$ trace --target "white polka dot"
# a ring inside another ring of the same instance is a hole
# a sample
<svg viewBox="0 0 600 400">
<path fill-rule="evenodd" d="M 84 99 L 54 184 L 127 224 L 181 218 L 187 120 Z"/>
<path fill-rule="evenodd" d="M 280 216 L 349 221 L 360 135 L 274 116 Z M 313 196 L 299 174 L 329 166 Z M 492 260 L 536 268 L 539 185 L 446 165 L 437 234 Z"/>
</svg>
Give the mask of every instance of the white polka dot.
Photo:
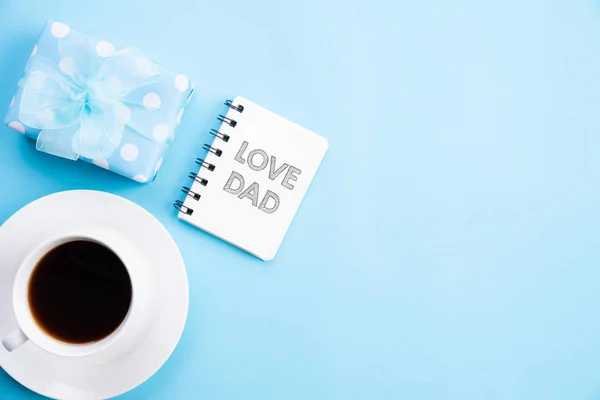
<svg viewBox="0 0 600 400">
<path fill-rule="evenodd" d="M 157 124 L 153 129 L 153 138 L 160 142 L 164 142 L 169 136 L 170 132 L 170 129 L 168 125 L 164 124 Z"/>
<path fill-rule="evenodd" d="M 136 160 L 137 159 L 139 154 L 139 150 L 137 146 L 131 143 L 127 143 L 122 146 L 120 153 L 122 158 L 126 161 L 131 162 Z"/>
<path fill-rule="evenodd" d="M 59 67 L 63 73 L 70 75 L 74 73 L 75 71 L 75 65 L 74 61 L 71 57 L 67 57 L 62 59 L 61 59 L 59 63 Z"/>
<path fill-rule="evenodd" d="M 184 113 L 184 109 L 181 109 L 178 114 L 177 118 L 177 122 L 180 123 Z"/>
<path fill-rule="evenodd" d="M 34 45 L 33 49 L 30 56 L 31 57 L 35 56 L 37 53 L 38 49 L 37 45 Z"/>
<path fill-rule="evenodd" d="M 64 24 L 58 22 L 54 22 L 51 27 L 51 31 L 53 35 L 57 38 L 62 38 L 66 37 L 69 33 L 70 31 L 70 27 Z"/>
<path fill-rule="evenodd" d="M 24 125 L 20 122 L 17 121 L 13 121 L 8 124 L 9 127 L 23 134 L 25 133 L 25 129 Z"/>
<path fill-rule="evenodd" d="M 163 162 L 163 158 L 160 158 L 157 163 L 155 167 L 155 171 L 154 169 L 155 175 L 161 167 Z"/>
<path fill-rule="evenodd" d="M 142 183 L 144 183 L 148 181 L 148 178 L 146 176 L 139 174 L 140 175 L 136 175 L 132 178 L 136 181 Z"/>
<path fill-rule="evenodd" d="M 38 73 L 35 73 L 29 77 L 28 80 L 33 89 L 41 89 L 45 86 L 46 80 L 46 76 Z"/>
<path fill-rule="evenodd" d="M 43 110 L 36 113 L 36 118 L 38 123 L 42 125 L 47 125 L 53 122 L 54 120 L 55 115 L 53 110 L 49 108 L 47 108 Z"/>
<path fill-rule="evenodd" d="M 13 97 L 10 104 L 10 107 L 13 107 L 15 102 L 15 97 Z"/>
<path fill-rule="evenodd" d="M 104 58 L 112 56 L 114 53 L 115 49 L 113 44 L 107 41 L 99 41 L 96 46 L 96 51 L 99 56 Z"/>
<path fill-rule="evenodd" d="M 189 80 L 187 76 L 183 75 L 178 75 L 175 79 L 175 85 L 177 89 L 183 92 L 187 90 L 189 86 Z"/>
<path fill-rule="evenodd" d="M 143 104 L 146 109 L 151 110 L 155 110 L 159 108 L 160 108 L 162 100 L 161 99 L 159 95 L 153 92 L 146 94 L 143 99 Z"/>
<path fill-rule="evenodd" d="M 97 160 L 93 160 L 93 164 L 100 167 L 108 170 L 109 168 L 109 164 L 107 160 L 105 159 L 95 159 Z"/>
<path fill-rule="evenodd" d="M 153 71 L 153 63 L 149 60 L 146 58 L 141 58 L 141 57 L 136 59 L 136 67 L 139 73 L 143 75 L 151 75 Z"/>
</svg>

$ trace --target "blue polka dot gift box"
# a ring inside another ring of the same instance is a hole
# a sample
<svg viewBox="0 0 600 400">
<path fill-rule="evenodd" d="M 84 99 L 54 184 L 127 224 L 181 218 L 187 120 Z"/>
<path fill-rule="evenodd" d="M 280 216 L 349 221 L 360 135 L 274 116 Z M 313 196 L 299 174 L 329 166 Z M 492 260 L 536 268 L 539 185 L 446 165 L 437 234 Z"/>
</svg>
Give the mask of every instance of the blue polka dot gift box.
<svg viewBox="0 0 600 400">
<path fill-rule="evenodd" d="M 72 160 L 83 160 L 142 183 L 151 182 L 155 177 L 174 138 L 176 129 L 193 93 L 192 85 L 186 76 L 169 71 L 146 58 L 140 50 L 135 48 L 120 48 L 107 41 L 93 38 L 62 23 L 48 21 L 35 45 L 4 122 L 10 127 L 36 141 L 36 148 L 40 151 Z"/>
</svg>

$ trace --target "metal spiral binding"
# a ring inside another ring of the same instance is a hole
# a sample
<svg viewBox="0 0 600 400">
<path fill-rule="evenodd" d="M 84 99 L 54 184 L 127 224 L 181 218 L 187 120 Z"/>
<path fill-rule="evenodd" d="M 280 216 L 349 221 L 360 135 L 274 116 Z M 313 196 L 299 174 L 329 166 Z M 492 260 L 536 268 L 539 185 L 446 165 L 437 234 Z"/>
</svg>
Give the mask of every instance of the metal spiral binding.
<svg viewBox="0 0 600 400">
<path fill-rule="evenodd" d="M 191 216 L 193 214 L 194 210 L 184 205 L 184 201 L 178 200 L 172 205 L 180 212 Z M 188 177 L 203 186 L 208 186 L 208 179 L 199 176 L 198 173 L 191 172 Z M 234 129 L 238 123 L 236 120 L 220 114 L 217 119 L 223 123 L 228 125 Z M 201 200 L 201 194 L 192 191 L 190 187 L 184 186 L 181 191 L 196 201 Z M 243 105 L 239 104 L 235 105 L 232 100 L 226 100 L 224 104 L 231 109 L 240 113 L 243 113 L 245 109 Z M 215 165 L 206 161 L 204 158 L 197 158 L 196 163 L 211 172 L 215 170 Z M 209 133 L 225 142 L 229 142 L 230 136 L 212 128 Z M 203 149 L 212 153 L 218 157 L 222 157 L 223 151 L 209 144 L 204 144 Z"/>
<path fill-rule="evenodd" d="M 237 125 L 237 121 L 220 114 L 219 115 L 217 118 L 219 121 L 229 124 L 231 127 L 235 127 Z"/>
<path fill-rule="evenodd" d="M 227 100 L 225 101 L 225 105 L 226 105 L 232 109 L 237 111 L 241 113 L 244 111 L 244 106 L 242 105 L 233 105 L 233 101 L 231 100 Z"/>
<path fill-rule="evenodd" d="M 174 207 L 180 212 L 191 216 L 193 214 L 194 210 L 189 208 L 185 206 L 181 200 L 177 200 L 174 204 Z"/>
<path fill-rule="evenodd" d="M 221 157 L 222 153 L 222 150 L 215 148 L 210 145 L 206 144 L 204 144 L 203 147 L 203 149 L 211 152 L 217 156 L 217 157 Z"/>
<path fill-rule="evenodd" d="M 230 136 L 226 134 L 224 134 L 214 129 L 211 129 L 210 132 L 212 135 L 219 138 L 225 142 L 228 142 L 230 138 Z"/>
<path fill-rule="evenodd" d="M 191 172 L 188 177 L 199 183 L 204 186 L 207 186 L 208 182 L 208 180 L 197 175 L 199 174 L 192 172 Z"/>
<path fill-rule="evenodd" d="M 209 170 L 210 171 L 214 171 L 215 167 L 215 165 L 207 162 L 203 159 L 201 158 L 197 158 L 196 160 L 196 164 L 200 165 L 200 166 L 205 168 Z"/>
<path fill-rule="evenodd" d="M 192 191 L 190 187 L 184 186 L 181 191 L 190 197 L 197 201 L 201 198 L 201 195 Z"/>
</svg>

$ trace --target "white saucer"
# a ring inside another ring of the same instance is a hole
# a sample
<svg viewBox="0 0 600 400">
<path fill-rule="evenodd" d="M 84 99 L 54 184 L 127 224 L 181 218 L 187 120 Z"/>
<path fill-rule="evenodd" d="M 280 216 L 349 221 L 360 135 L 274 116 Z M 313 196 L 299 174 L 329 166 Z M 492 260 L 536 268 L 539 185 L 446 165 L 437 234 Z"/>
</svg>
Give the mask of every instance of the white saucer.
<svg viewBox="0 0 600 400">
<path fill-rule="evenodd" d="M 137 205 L 123 198 L 103 192 L 89 191 L 69 191 L 55 194 L 42 198 L 28 205 L 16 213 L 0 227 L 0 339 L 15 329 L 16 324 L 12 306 L 12 283 L 17 269 L 25 254 L 27 246 L 33 242 L 41 241 L 51 232 L 71 229 L 102 229 L 125 238 L 138 248 L 156 284 L 155 302 L 147 331 L 126 354 L 103 356 L 99 354 L 78 358 L 64 358 L 45 352 L 29 341 L 10 354 L 0 345 L 0 366 L 12 377 L 26 387 L 38 393 L 52 398 L 69 399 L 104 399 L 120 395 L 136 387 L 152 376 L 168 359 L 178 342 L 183 331 L 188 311 L 188 283 L 184 263 L 177 247 L 167 230 L 149 213 Z"/>
</svg>

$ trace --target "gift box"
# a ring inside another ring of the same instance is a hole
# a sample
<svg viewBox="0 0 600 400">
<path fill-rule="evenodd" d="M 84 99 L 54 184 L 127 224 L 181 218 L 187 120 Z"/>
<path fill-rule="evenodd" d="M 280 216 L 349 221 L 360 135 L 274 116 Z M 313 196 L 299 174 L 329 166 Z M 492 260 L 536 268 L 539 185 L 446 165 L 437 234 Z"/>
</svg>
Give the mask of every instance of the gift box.
<svg viewBox="0 0 600 400">
<path fill-rule="evenodd" d="M 58 22 L 48 21 L 35 45 L 5 119 L 8 126 L 34 140 L 37 150 L 72 160 L 82 160 L 143 183 L 154 179 L 173 140 L 185 108 L 193 93 L 192 85 L 186 76 L 172 72 L 149 60 L 139 49 L 119 47 L 105 40 L 98 40 Z"/>
</svg>

